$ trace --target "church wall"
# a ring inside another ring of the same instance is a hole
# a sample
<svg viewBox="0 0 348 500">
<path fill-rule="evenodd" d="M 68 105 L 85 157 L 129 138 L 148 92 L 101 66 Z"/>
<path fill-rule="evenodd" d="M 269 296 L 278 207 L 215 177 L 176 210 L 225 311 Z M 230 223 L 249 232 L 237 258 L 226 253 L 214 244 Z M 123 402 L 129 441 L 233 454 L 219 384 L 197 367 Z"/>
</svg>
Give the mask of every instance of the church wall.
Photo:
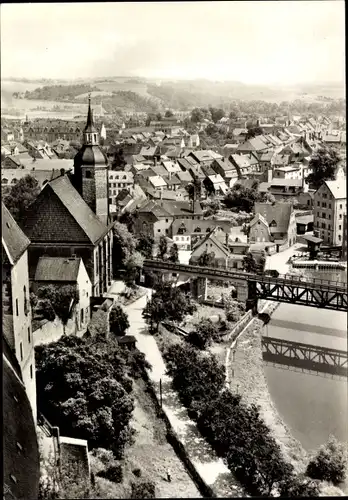
<svg viewBox="0 0 348 500">
<path fill-rule="evenodd" d="M 96 208 L 96 213 L 105 224 L 107 223 L 108 211 L 108 171 L 106 167 L 104 168 L 95 168 L 95 186 Z"/>
</svg>

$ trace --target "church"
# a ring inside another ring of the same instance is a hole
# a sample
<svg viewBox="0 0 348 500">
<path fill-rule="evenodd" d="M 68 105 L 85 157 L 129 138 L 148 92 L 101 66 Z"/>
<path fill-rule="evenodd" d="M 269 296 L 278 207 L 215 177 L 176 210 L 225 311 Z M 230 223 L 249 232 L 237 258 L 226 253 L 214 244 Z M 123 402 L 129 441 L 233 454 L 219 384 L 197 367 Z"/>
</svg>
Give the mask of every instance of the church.
<svg viewBox="0 0 348 500">
<path fill-rule="evenodd" d="M 102 296 L 111 284 L 112 276 L 112 258 L 113 224 L 109 216 L 108 181 L 108 165 L 107 160 L 99 145 L 99 134 L 94 124 L 91 103 L 89 98 L 87 121 L 83 135 L 83 144 L 80 151 L 76 155 L 74 161 L 74 174 L 70 176 L 64 174 L 45 185 L 36 200 L 29 208 L 21 225 L 24 232 L 31 242 L 28 250 L 29 278 L 33 280 L 38 261 L 41 256 L 60 257 L 81 257 L 83 261 L 92 284 L 92 296 Z"/>
</svg>

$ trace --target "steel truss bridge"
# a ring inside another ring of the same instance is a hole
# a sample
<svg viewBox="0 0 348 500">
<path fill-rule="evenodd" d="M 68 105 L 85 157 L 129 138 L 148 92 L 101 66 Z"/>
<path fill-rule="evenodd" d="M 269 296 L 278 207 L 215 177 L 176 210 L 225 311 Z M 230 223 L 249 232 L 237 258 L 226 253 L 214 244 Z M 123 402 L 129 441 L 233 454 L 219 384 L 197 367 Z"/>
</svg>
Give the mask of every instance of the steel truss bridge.
<svg viewBox="0 0 348 500">
<path fill-rule="evenodd" d="M 280 275 L 276 277 L 239 272 L 220 267 L 205 267 L 173 263 L 168 261 L 164 261 L 152 259 L 146 259 L 143 266 L 145 270 L 151 271 L 179 273 L 198 278 L 205 278 L 231 281 L 238 285 L 247 287 L 249 301 L 253 301 L 257 304 L 257 299 L 264 299 L 272 301 L 283 302 L 320 308 L 324 308 L 347 312 L 347 283 L 316 279 L 312 279 L 288 275 Z"/>
<path fill-rule="evenodd" d="M 262 339 L 262 349 L 264 362 L 265 361 L 283 365 L 292 366 L 313 371 L 338 375 L 348 377 L 348 353 L 344 351 L 301 343 L 264 336 Z"/>
</svg>

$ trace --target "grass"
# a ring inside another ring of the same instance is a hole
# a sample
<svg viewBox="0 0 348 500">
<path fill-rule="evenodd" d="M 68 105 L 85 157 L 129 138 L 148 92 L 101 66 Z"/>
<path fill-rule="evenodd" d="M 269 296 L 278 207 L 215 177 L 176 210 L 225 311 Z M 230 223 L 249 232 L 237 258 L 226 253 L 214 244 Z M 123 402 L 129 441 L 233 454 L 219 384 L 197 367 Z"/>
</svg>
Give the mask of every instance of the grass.
<svg viewBox="0 0 348 500">
<path fill-rule="evenodd" d="M 126 450 L 124 460 L 117 462 L 123 465 L 123 483 L 117 484 L 102 478 L 96 477 L 96 483 L 105 498 L 131 498 L 131 482 L 138 480 L 132 471 L 137 468 L 141 469 L 142 473 L 140 480 L 150 480 L 156 484 L 156 498 L 196 498 L 201 496 L 183 465 L 166 439 L 166 428 L 164 422 L 158 418 L 150 397 L 147 393 L 145 384 L 141 379 L 134 383 L 135 408 L 133 415 L 132 426 L 136 430 L 135 443 Z M 105 468 L 105 464 L 91 454 L 91 469 L 95 473 Z M 171 471 L 171 482 L 167 482 L 167 468 Z"/>
</svg>

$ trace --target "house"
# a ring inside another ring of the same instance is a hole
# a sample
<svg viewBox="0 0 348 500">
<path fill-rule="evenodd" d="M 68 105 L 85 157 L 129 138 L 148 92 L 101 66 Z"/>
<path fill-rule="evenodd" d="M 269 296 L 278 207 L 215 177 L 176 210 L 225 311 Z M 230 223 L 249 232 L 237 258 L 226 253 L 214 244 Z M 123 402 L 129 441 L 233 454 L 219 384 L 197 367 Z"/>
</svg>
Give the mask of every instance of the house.
<svg viewBox="0 0 348 500">
<path fill-rule="evenodd" d="M 1 127 L 1 142 L 7 142 L 14 141 L 15 139 L 14 134 L 12 129 Z"/>
<path fill-rule="evenodd" d="M 274 168 L 273 174 L 273 178 L 275 179 L 279 178 L 280 179 L 301 179 L 302 177 L 302 169 L 297 165 L 289 165 L 287 166 Z"/>
<path fill-rule="evenodd" d="M 155 175 L 148 178 L 148 181 L 152 188 L 156 190 L 162 190 L 166 188 L 167 186 L 167 185 L 166 181 L 162 177 L 158 175 Z"/>
<path fill-rule="evenodd" d="M 168 178 L 167 176 L 165 180 L 165 181 L 167 185 L 167 189 L 171 191 L 177 191 L 181 186 L 181 182 L 178 176 L 176 175 L 169 174 Z"/>
<path fill-rule="evenodd" d="M 198 148 L 200 145 L 200 141 L 199 134 L 197 133 L 195 134 L 190 135 L 186 138 L 185 139 L 185 143 L 186 147 L 191 148 Z"/>
<path fill-rule="evenodd" d="M 255 215 L 250 223 L 249 242 L 251 243 L 262 242 L 272 242 L 276 244 L 278 251 L 282 250 L 291 246 L 296 242 L 296 221 L 293 206 L 289 203 L 283 203 L 279 202 L 274 204 L 262 203 L 255 203 Z"/>
<path fill-rule="evenodd" d="M 214 159 L 211 155 L 209 151 L 203 150 L 197 150 L 192 152 L 187 156 L 191 158 L 192 158 L 201 166 L 206 166 L 211 165 Z"/>
<path fill-rule="evenodd" d="M 301 215 L 296 217 L 296 220 L 297 234 L 302 235 L 308 232 L 314 231 L 313 230 L 313 222 L 314 218 L 313 214 L 310 214 L 306 215 Z"/>
<path fill-rule="evenodd" d="M 23 378 L 21 368 L 14 352 L 3 333 L 2 342 L 2 383 L 3 433 L 2 443 L 3 451 L 2 455 L 3 471 L 3 500 L 39 498 L 40 464 L 38 441 L 36 430 L 36 422 L 33 416 L 32 408 Z"/>
<path fill-rule="evenodd" d="M 297 195 L 298 207 L 299 208 L 306 208 L 310 210 L 313 208 L 314 196 L 315 191 L 313 190 L 309 190 L 306 192 L 302 192 Z"/>
<path fill-rule="evenodd" d="M 205 178 L 203 182 L 203 183 L 208 194 L 221 195 L 225 195 L 228 191 L 228 187 L 225 182 L 223 178 L 218 174 L 214 174 L 216 175 L 210 175 Z"/>
<path fill-rule="evenodd" d="M 181 169 L 178 163 L 168 160 L 163 159 L 163 156 L 162 159 L 161 163 L 167 172 L 162 175 L 174 174 L 173 173 L 181 172 Z"/>
<path fill-rule="evenodd" d="M 41 256 L 38 261 L 33 281 L 32 282 L 32 288 L 34 292 L 41 287 L 50 285 L 59 286 L 69 285 L 74 287 L 78 293 L 78 302 L 74 305 L 73 303 L 76 329 L 78 331 L 86 328 L 91 316 L 90 305 L 90 299 L 92 296 L 92 285 L 81 257 L 53 257 Z"/>
<path fill-rule="evenodd" d="M 35 178 L 38 182 L 41 189 L 44 185 L 54 179 L 61 176 L 62 174 L 60 170 L 39 170 L 15 169 L 5 169 L 1 171 L 1 186 L 3 190 L 9 188 L 15 184 L 21 179 L 27 176 L 28 174 Z"/>
<path fill-rule="evenodd" d="M 339 180 L 333 181 L 324 181 L 314 195 L 314 205 L 313 209 L 314 217 L 314 229 L 319 233 L 318 236 L 322 239 L 325 244 L 336 246 L 342 245 L 343 237 L 343 221 L 344 217 L 347 213 L 346 198 L 346 183 Z"/>
<path fill-rule="evenodd" d="M 259 136 L 257 136 L 248 140 L 247 140 L 239 145 L 237 149 L 237 153 L 264 152 L 268 150 L 269 149 L 268 147 Z"/>
<path fill-rule="evenodd" d="M 251 167 L 249 159 L 244 155 L 238 154 L 234 154 L 229 157 L 229 159 L 231 163 L 234 167 L 235 168 L 238 175 L 238 179 L 240 179 L 246 176 L 252 172 L 252 167 Z"/>
<path fill-rule="evenodd" d="M 233 141 L 236 143 L 242 143 L 246 141 L 247 133 L 248 135 L 248 130 L 245 128 L 234 128 L 232 132 Z"/>
<path fill-rule="evenodd" d="M 217 227 L 212 232 L 208 233 L 203 239 L 197 242 L 193 249 L 189 263 L 192 265 L 198 265 L 203 254 L 208 254 L 211 258 L 211 266 L 215 266 L 236 269 L 242 269 L 244 256 L 240 254 L 231 254 L 227 246 L 216 238 Z"/>
<path fill-rule="evenodd" d="M 108 170 L 109 188 L 109 204 L 116 204 L 116 200 L 117 196 L 121 190 L 126 189 L 132 189 L 134 185 L 134 176 L 132 172 L 120 171 L 116 171 Z"/>
<path fill-rule="evenodd" d="M 185 219 L 189 220 L 194 219 L 203 219 L 203 211 L 199 202 L 176 201 L 163 200 L 163 199 L 158 202 L 154 201 L 146 201 L 138 208 L 137 217 L 135 223 L 135 231 L 139 233 L 142 232 L 146 233 L 157 239 L 161 236 L 168 236 L 170 233 L 170 227 L 175 219 Z"/>
<path fill-rule="evenodd" d="M 15 221 L 6 207 L 2 202 L 2 290 L 3 320 L 2 324 L 3 334 L 18 363 L 21 375 L 31 407 L 35 424 L 37 419 L 35 361 L 34 342 L 32 332 L 32 317 L 30 303 L 28 264 L 28 249 L 30 241 Z"/>
<path fill-rule="evenodd" d="M 262 193 L 268 192 L 273 195 L 277 199 L 292 197 L 297 197 L 300 193 L 305 192 L 308 188 L 307 184 L 305 184 L 304 179 L 286 179 L 276 178 L 278 179 L 273 179 L 269 182 L 261 182 L 259 186 L 259 192 Z"/>
<path fill-rule="evenodd" d="M 179 249 L 184 250 L 191 250 L 197 243 L 199 241 L 206 237 L 207 234 L 213 232 L 215 229 L 215 236 L 220 242 L 224 243 L 227 241 L 231 231 L 231 225 L 228 221 L 212 220 L 203 220 L 205 219 L 198 220 L 176 219 L 173 222 L 170 228 L 170 235 L 174 243 L 176 243 Z"/>
<path fill-rule="evenodd" d="M 189 171 L 180 171 L 182 172 L 177 172 L 176 175 L 179 179 L 181 183 L 182 186 L 184 186 L 192 182 L 193 178 Z"/>
<path fill-rule="evenodd" d="M 46 184 L 37 198 L 29 208 L 23 221 L 22 226 L 24 232 L 30 238 L 31 242 L 28 253 L 29 261 L 29 274 L 33 279 L 39 258 L 44 255 L 55 257 L 69 257 L 76 256 L 82 258 L 92 284 L 92 292 L 94 296 L 102 295 L 111 284 L 112 274 L 112 228 L 103 223 L 73 186 L 65 174 Z"/>
<path fill-rule="evenodd" d="M 214 160 L 211 166 L 214 170 L 216 174 L 219 174 L 225 181 L 226 179 L 227 178 L 232 178 L 232 175 L 236 176 L 237 172 L 235 167 L 232 164 L 228 158 L 223 158 L 221 159 L 214 159 Z"/>
</svg>

